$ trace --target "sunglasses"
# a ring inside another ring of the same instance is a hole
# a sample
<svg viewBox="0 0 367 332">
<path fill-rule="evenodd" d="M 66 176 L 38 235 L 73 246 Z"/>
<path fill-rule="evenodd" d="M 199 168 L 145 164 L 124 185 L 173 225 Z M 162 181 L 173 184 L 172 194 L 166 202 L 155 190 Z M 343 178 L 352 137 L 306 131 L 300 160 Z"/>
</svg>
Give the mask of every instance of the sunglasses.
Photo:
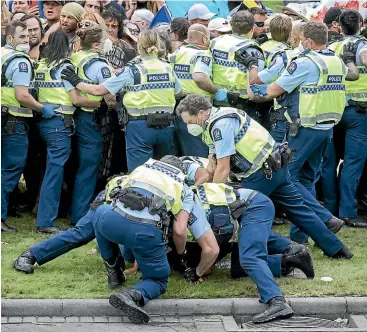
<svg viewBox="0 0 367 332">
<path fill-rule="evenodd" d="M 266 22 L 255 22 L 255 25 L 258 27 L 264 27 L 265 23 Z"/>
<path fill-rule="evenodd" d="M 85 27 L 86 28 L 91 26 L 95 26 L 98 25 L 97 23 L 89 20 L 84 20 L 80 22 L 77 25 L 78 28 L 80 29 Z"/>
</svg>

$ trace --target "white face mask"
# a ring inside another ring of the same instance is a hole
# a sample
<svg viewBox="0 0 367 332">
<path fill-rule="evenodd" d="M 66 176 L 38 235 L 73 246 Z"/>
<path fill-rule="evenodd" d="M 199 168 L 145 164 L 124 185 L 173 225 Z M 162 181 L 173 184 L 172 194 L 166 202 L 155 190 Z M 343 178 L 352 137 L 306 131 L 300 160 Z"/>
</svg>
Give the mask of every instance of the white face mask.
<svg viewBox="0 0 367 332">
<path fill-rule="evenodd" d="M 106 39 L 106 40 L 103 45 L 103 53 L 105 54 L 109 54 L 110 50 L 111 52 L 113 48 L 113 43 L 110 39 Z"/>
<path fill-rule="evenodd" d="M 196 124 L 187 124 L 187 128 L 189 133 L 194 136 L 198 136 L 203 133 L 204 130 L 200 125 Z"/>
<path fill-rule="evenodd" d="M 305 49 L 304 48 L 300 40 L 298 47 L 298 50 L 299 48 L 300 52 L 304 52 Z"/>
<path fill-rule="evenodd" d="M 14 48 L 17 50 L 21 52 L 23 52 L 27 54 L 28 54 L 29 50 L 30 52 L 30 47 L 29 43 L 25 43 L 23 44 L 19 44 Z"/>
</svg>

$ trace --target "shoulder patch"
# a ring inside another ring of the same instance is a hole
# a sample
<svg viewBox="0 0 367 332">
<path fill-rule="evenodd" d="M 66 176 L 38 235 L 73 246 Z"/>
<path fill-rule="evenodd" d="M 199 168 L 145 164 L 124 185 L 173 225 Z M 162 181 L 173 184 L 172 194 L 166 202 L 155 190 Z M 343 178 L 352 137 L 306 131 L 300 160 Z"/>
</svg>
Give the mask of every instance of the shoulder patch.
<svg viewBox="0 0 367 332">
<path fill-rule="evenodd" d="M 294 61 L 292 62 L 291 62 L 287 69 L 288 73 L 292 75 L 295 71 L 297 69 L 297 65 Z"/>
<path fill-rule="evenodd" d="M 218 141 L 222 140 L 222 136 L 221 131 L 219 128 L 217 128 L 213 130 L 213 135 L 214 141 Z"/>
<path fill-rule="evenodd" d="M 102 75 L 102 77 L 105 78 L 110 78 L 111 76 L 111 72 L 109 68 L 108 67 L 104 67 L 101 69 Z"/>
<path fill-rule="evenodd" d="M 25 62 L 20 62 L 18 66 L 19 70 L 19 72 L 28 73 L 28 64 Z"/>
<path fill-rule="evenodd" d="M 211 64 L 210 63 L 210 59 L 211 61 L 210 57 L 206 56 L 202 56 L 201 58 L 201 62 L 207 65 Z"/>
</svg>

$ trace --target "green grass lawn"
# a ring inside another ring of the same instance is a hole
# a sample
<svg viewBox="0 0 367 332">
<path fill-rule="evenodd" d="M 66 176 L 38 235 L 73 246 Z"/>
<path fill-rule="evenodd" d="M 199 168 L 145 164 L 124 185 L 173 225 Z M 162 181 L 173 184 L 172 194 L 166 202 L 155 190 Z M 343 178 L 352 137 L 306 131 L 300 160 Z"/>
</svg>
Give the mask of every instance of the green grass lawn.
<svg viewBox="0 0 367 332">
<path fill-rule="evenodd" d="M 108 288 L 104 267 L 100 256 L 87 254 L 90 249 L 95 248 L 95 241 L 85 246 L 75 250 L 41 267 L 36 267 L 33 275 L 25 275 L 14 270 L 11 264 L 24 250 L 46 238 L 35 233 L 35 220 L 30 216 L 26 216 L 21 219 L 9 219 L 9 224 L 18 226 L 18 233 L 2 233 L 2 298 L 106 298 L 111 292 Z M 323 256 L 321 251 L 310 245 L 314 261 L 316 276 L 314 280 L 298 280 L 290 277 L 277 279 L 286 296 L 367 296 L 367 230 L 345 227 L 339 234 L 344 242 L 348 245 L 355 255 L 351 261 L 330 259 Z M 185 282 L 178 274 L 174 273 L 170 278 L 168 290 L 163 298 L 208 298 L 221 297 L 256 296 L 257 292 L 255 286 L 248 277 L 233 281 L 229 278 L 229 270 L 216 270 L 211 276 L 202 283 L 197 285 L 191 285 Z M 128 277 L 126 284 L 128 286 L 132 285 L 140 279 L 140 273 Z M 288 226 L 277 226 L 275 230 L 287 235 Z M 322 282 L 319 277 L 329 276 L 333 278 L 333 282 Z M 64 222 L 60 222 L 61 226 L 66 226 Z"/>
<path fill-rule="evenodd" d="M 264 0 L 263 2 L 265 6 L 269 7 L 270 8 L 275 9 L 276 6 L 284 4 L 283 3 L 283 1 L 279 0 Z"/>
</svg>

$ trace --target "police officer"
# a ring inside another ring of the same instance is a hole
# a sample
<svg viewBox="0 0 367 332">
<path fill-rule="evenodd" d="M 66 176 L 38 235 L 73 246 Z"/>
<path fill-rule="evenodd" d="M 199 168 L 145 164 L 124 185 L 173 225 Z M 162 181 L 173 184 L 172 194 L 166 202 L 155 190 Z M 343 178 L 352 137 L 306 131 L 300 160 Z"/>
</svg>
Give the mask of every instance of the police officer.
<svg viewBox="0 0 367 332">
<path fill-rule="evenodd" d="M 83 216 L 88 212 L 89 205 L 93 198 L 96 186 L 99 166 L 101 160 L 102 146 L 102 135 L 100 127 L 97 121 L 98 114 L 97 107 L 83 106 L 76 111 L 74 116 L 75 124 L 75 133 L 74 135 L 77 147 L 79 165 L 75 179 L 72 201 L 71 216 L 71 222 L 74 226 L 79 220 Z M 102 56 L 104 43 L 107 38 L 107 34 L 99 25 L 89 21 L 81 21 L 77 33 L 80 39 L 81 50 L 72 54 L 71 59 L 72 63 L 76 69 L 79 79 L 92 84 L 101 84 L 111 77 L 111 72 L 110 67 L 106 59 Z M 86 99 L 97 104 L 101 102 L 103 98 L 94 96 L 86 93 L 81 93 Z M 112 97 L 106 96 L 106 103 Z M 63 70 L 72 69 L 71 65 Z"/>
<path fill-rule="evenodd" d="M 235 60 L 235 52 L 246 53 L 252 54 L 258 61 L 259 70 L 264 69 L 264 55 L 262 50 L 256 41 L 252 40 L 253 30 L 255 22 L 253 17 L 248 11 L 240 11 L 235 14 L 231 21 L 232 30 L 233 34 L 224 35 L 212 40 L 210 46 L 210 50 L 213 56 L 213 82 L 217 87 L 228 91 L 228 102 L 224 101 L 215 101 L 213 105 L 220 106 L 232 106 L 246 111 L 256 121 L 261 122 L 262 117 L 258 105 L 248 100 L 247 87 L 247 69 Z"/>
<path fill-rule="evenodd" d="M 169 65 L 158 59 L 158 53 L 162 45 L 161 40 L 157 33 L 151 30 L 144 30 L 139 37 L 138 50 L 143 59 L 142 63 L 131 66 L 127 66 L 105 83 L 97 85 L 86 84 L 76 77 L 72 71 L 65 71 L 65 79 L 70 80 L 80 90 L 95 95 L 117 94 L 120 90 L 124 90 L 123 103 L 128 113 L 128 122 L 126 128 L 127 160 L 129 173 L 153 156 L 158 159 L 173 152 L 173 136 L 174 130 L 172 121 L 175 104 L 175 96 L 181 92 L 181 85 Z"/>
<path fill-rule="evenodd" d="M 321 162 L 322 157 L 328 142 L 331 138 L 334 125 L 339 122 L 343 113 L 345 101 L 345 79 L 356 79 L 356 75 L 345 66 L 342 60 L 326 48 L 327 38 L 327 26 L 320 22 L 308 22 L 303 28 L 301 34 L 301 45 L 305 49 L 296 60 L 292 61 L 285 72 L 275 82 L 268 86 L 266 93 L 270 97 L 278 97 L 286 92 L 283 99 L 280 103 L 282 107 L 286 108 L 291 120 L 290 128 L 287 135 L 290 148 L 295 149 L 292 161 L 289 165 L 292 180 L 304 199 L 306 205 L 312 208 L 323 222 L 327 223 L 334 232 L 338 232 L 343 225 L 343 221 L 335 217 L 324 207 L 318 202 L 313 194 L 314 190 L 314 185 Z M 300 243 L 307 242 L 307 236 L 292 225 L 291 230 L 291 238 Z"/>
<path fill-rule="evenodd" d="M 36 70 L 35 84 L 38 89 L 38 101 L 45 105 L 51 105 L 60 104 L 59 108 L 55 110 L 55 116 L 49 119 L 43 119 L 38 122 L 40 133 L 47 145 L 47 163 L 46 170 L 42 184 L 40 194 L 37 217 L 37 227 L 39 232 L 44 233 L 51 233 L 59 231 L 54 224 L 58 214 L 60 198 L 64 174 L 64 166 L 70 156 L 71 150 L 71 141 L 73 121 L 73 115 L 76 107 L 85 107 L 98 108 L 101 102 L 89 100 L 80 95 L 79 91 L 72 86 L 69 82 L 61 79 L 61 71 L 68 66 L 72 66 L 71 62 L 68 58 L 70 54 L 68 43 L 68 38 L 63 31 L 58 31 L 51 34 L 47 44 L 43 52 L 43 56 Z"/>
<path fill-rule="evenodd" d="M 211 79 L 212 75 L 212 55 L 208 49 L 210 41 L 210 30 L 203 25 L 199 24 L 192 24 L 188 30 L 188 34 L 187 45 L 183 45 L 169 56 L 169 61 L 182 86 L 182 91 L 184 95 L 192 93 L 201 94 L 211 99 L 214 95 L 216 100 L 223 101 L 227 99 L 227 94 L 225 90 L 216 88 Z M 202 141 L 200 136 L 196 137 L 187 133 L 187 127 L 180 117 L 177 117 L 175 121 L 175 128 L 182 155 L 189 155 L 203 157 L 208 157 L 208 148 Z"/>
<path fill-rule="evenodd" d="M 344 41 L 337 41 L 331 44 L 329 48 L 345 58 L 346 49 L 351 42 L 354 46 L 355 53 L 350 62 L 355 63 L 359 72 L 359 79 L 355 81 L 346 83 L 347 105 L 344 111 L 343 116 L 339 125 L 340 129 L 346 132 L 345 139 L 345 148 L 344 155 L 339 152 L 338 157 L 344 160 L 340 175 L 339 188 L 340 192 L 339 217 L 344 220 L 348 225 L 366 227 L 366 222 L 358 216 L 357 211 L 356 191 L 367 159 L 367 39 L 360 35 L 361 26 L 360 19 L 360 14 L 356 11 L 349 10 L 344 12 L 340 16 L 340 23 L 344 37 Z M 335 147 L 340 151 L 340 146 Z"/>
<path fill-rule="evenodd" d="M 33 117 L 33 110 L 39 113 L 45 118 L 50 118 L 55 114 L 54 111 L 59 105 L 43 105 L 35 100 L 29 92 L 30 83 L 34 76 L 31 60 L 27 54 L 30 48 L 29 43 L 29 36 L 27 27 L 23 22 L 13 21 L 6 26 L 6 44 L 2 51 L 2 80 L 1 92 L 2 122 L 1 145 L 2 149 L 1 156 L 2 161 L 1 166 L 1 209 L 2 231 L 15 231 L 15 228 L 9 226 L 6 222 L 9 196 L 16 186 L 22 174 L 27 155 L 28 148 L 27 119 Z"/>
<path fill-rule="evenodd" d="M 166 156 L 160 161 L 150 160 L 133 171 L 130 175 L 111 196 L 116 198 L 113 206 L 101 205 L 97 210 L 102 210 L 94 224 L 97 239 L 108 273 L 109 283 L 113 282 L 122 284 L 124 278 L 119 268 L 112 268 L 118 258 L 118 244 L 123 244 L 132 250 L 142 273 L 142 280 L 132 288 L 111 295 L 109 301 L 112 306 L 125 312 L 131 321 L 139 324 L 149 322 L 149 316 L 141 307 L 151 300 L 158 297 L 165 292 L 170 272 L 165 250 L 166 237 L 170 221 L 168 213 L 172 213 L 176 218 L 173 224 L 173 239 L 176 249 L 180 255 L 184 252 L 186 241 L 188 220 L 194 204 L 193 193 L 184 183 L 185 176 L 182 170 L 182 163 L 176 156 Z M 196 270 L 194 275 L 198 275 Z"/>
<path fill-rule="evenodd" d="M 182 100 L 177 110 L 189 127 L 195 127 L 196 133 L 203 133 L 203 139 L 209 147 L 210 152 L 216 155 L 216 160 L 210 158 L 208 169 L 214 169 L 213 182 L 225 182 L 231 169 L 243 178 L 241 187 L 257 190 L 268 196 L 275 202 L 283 207 L 292 222 L 309 234 L 321 249 L 329 256 L 337 258 L 342 257 L 349 258 L 353 256 L 343 243 L 333 234 L 312 209 L 304 204 L 304 200 L 291 180 L 287 165 L 290 157 L 290 152 L 286 145 L 275 147 L 275 142 L 265 129 L 245 113 L 233 108 L 211 108 L 211 104 L 204 98 L 198 95 L 191 95 Z M 335 223 L 330 223 L 329 227 L 333 229 Z"/>
</svg>

